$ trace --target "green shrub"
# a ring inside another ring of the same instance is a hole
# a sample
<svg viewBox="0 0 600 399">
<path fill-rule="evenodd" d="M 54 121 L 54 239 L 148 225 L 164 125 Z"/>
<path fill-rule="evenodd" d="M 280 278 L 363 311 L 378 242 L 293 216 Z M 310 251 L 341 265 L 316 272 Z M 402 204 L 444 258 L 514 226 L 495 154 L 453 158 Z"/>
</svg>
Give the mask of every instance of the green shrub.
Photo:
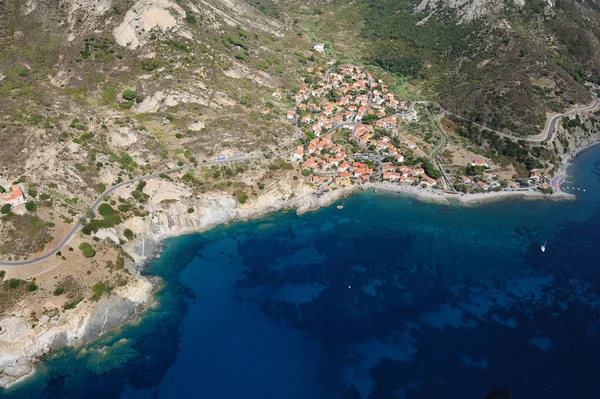
<svg viewBox="0 0 600 399">
<path fill-rule="evenodd" d="M 123 269 L 125 265 L 125 261 L 123 256 L 119 255 L 117 255 L 116 264 L 116 268 L 119 269 Z"/>
<path fill-rule="evenodd" d="M 27 286 L 27 290 L 28 292 L 32 292 L 37 291 L 38 287 L 35 283 L 36 282 L 29 282 Z"/>
<path fill-rule="evenodd" d="M 4 204 L 0 209 L 0 213 L 3 214 L 7 214 L 11 211 L 12 207 L 10 204 Z"/>
<path fill-rule="evenodd" d="M 108 204 L 107 203 L 103 203 L 99 206 L 98 210 L 99 214 L 104 217 L 109 217 L 114 215 L 115 214 L 115 210 Z"/>
<path fill-rule="evenodd" d="M 18 279 L 10 279 L 8 282 L 8 284 L 9 288 L 14 289 L 15 289 L 21 286 L 22 281 Z"/>
<path fill-rule="evenodd" d="M 35 212 L 37 209 L 37 204 L 31 201 L 29 201 L 25 203 L 25 208 L 30 212 Z"/>
<path fill-rule="evenodd" d="M 123 90 L 122 97 L 126 100 L 131 101 L 135 99 L 137 95 L 133 90 L 129 89 L 128 89 L 124 91 Z"/>
<path fill-rule="evenodd" d="M 55 296 L 59 296 L 61 295 L 65 292 L 64 288 L 60 287 L 58 287 L 53 291 L 53 295 Z"/>
<path fill-rule="evenodd" d="M 147 61 L 142 61 L 141 66 L 141 68 L 143 71 L 150 72 L 156 69 L 160 66 L 159 62 L 155 60 L 151 60 Z"/>
<path fill-rule="evenodd" d="M 6 271 L 2 270 L 0 270 L 0 280 L 1 280 L 5 277 L 6 273 Z"/>
<path fill-rule="evenodd" d="M 188 51 L 188 49 L 186 45 L 182 43 L 172 40 L 168 39 L 170 40 L 165 40 L 165 42 L 164 43 L 169 46 L 183 51 Z"/>
<path fill-rule="evenodd" d="M 193 209 L 195 208 L 190 207 L 191 208 L 188 208 L 187 212 L 191 214 L 192 212 L 193 214 L 195 210 Z"/>
<path fill-rule="evenodd" d="M 129 211 L 132 207 L 132 205 L 128 203 L 124 204 L 122 204 L 118 205 L 118 209 L 119 211 L 124 213 Z"/>
<path fill-rule="evenodd" d="M 135 237 L 135 235 L 132 230 L 131 230 L 127 228 L 123 231 L 124 236 L 130 241 Z"/>
<path fill-rule="evenodd" d="M 79 249 L 81 250 L 84 257 L 89 258 L 93 257 L 96 253 L 94 249 L 89 243 L 85 242 L 84 242 L 80 244 Z"/>
<path fill-rule="evenodd" d="M 227 38 L 228 41 L 232 44 L 242 48 L 245 50 L 248 50 L 248 45 L 240 39 L 240 38 L 233 35 L 228 35 Z"/>
<path fill-rule="evenodd" d="M 75 300 L 68 302 L 67 302 L 63 305 L 63 309 L 66 310 L 74 309 L 81 301 L 83 299 L 75 299 Z"/>
<path fill-rule="evenodd" d="M 244 204 L 247 200 L 248 199 L 248 195 L 242 190 L 238 190 L 234 191 L 233 195 L 237 200 L 240 204 Z"/>
<path fill-rule="evenodd" d="M 112 287 L 105 282 L 104 281 L 100 281 L 92 286 L 91 290 L 92 290 L 93 294 L 91 298 L 92 300 L 96 301 L 100 299 L 105 293 L 109 294 L 112 290 Z"/>
</svg>

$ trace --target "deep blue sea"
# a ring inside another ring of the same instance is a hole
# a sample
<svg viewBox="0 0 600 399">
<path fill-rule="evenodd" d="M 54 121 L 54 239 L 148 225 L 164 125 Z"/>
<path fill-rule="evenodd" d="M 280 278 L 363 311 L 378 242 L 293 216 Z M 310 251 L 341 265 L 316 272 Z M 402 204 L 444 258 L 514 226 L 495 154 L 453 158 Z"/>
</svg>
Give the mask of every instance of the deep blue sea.
<svg viewBox="0 0 600 399">
<path fill-rule="evenodd" d="M 48 357 L 32 379 L 0 397 L 89 398 L 314 399 L 444 398 L 479 399 L 499 384 L 511 390 L 514 398 L 599 398 L 600 351 L 600 147 L 580 153 L 567 186 L 579 187 L 577 201 L 561 202 L 512 200 L 473 206 L 427 204 L 397 194 L 365 193 L 341 201 L 342 211 L 334 206 L 298 217 L 294 212 L 278 213 L 259 220 L 218 227 L 206 233 L 168 240 L 161 258 L 150 264 L 146 273 L 163 277 L 165 286 L 157 295 L 158 305 L 148 311 L 138 325 L 125 327 L 83 348 L 62 350 Z M 547 241 L 545 254 L 539 247 Z"/>
</svg>

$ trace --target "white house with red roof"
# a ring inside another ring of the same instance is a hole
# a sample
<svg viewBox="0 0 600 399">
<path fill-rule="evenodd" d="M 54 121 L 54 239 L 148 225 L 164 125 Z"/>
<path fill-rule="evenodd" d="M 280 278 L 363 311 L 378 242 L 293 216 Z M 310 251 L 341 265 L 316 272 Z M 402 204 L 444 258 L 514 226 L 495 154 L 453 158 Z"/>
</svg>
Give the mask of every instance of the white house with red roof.
<svg viewBox="0 0 600 399">
<path fill-rule="evenodd" d="M 304 154 L 304 150 L 302 146 L 298 146 L 296 150 L 293 152 L 292 157 L 296 159 L 300 160 L 302 159 Z"/>
<path fill-rule="evenodd" d="M 486 161 L 482 160 L 476 160 L 471 163 L 471 166 L 488 167 L 489 167 L 488 163 Z"/>
<path fill-rule="evenodd" d="M 0 204 L 4 205 L 5 204 L 9 204 L 14 207 L 15 206 L 22 204 L 26 202 L 26 198 L 20 186 L 18 185 L 14 185 L 11 187 L 11 191 L 0 195 Z"/>
</svg>

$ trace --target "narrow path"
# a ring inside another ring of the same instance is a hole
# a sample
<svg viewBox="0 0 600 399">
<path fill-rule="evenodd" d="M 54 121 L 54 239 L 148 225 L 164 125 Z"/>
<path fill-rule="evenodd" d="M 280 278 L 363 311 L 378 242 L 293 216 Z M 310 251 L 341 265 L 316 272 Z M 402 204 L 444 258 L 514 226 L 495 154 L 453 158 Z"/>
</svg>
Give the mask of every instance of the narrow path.
<svg viewBox="0 0 600 399">
<path fill-rule="evenodd" d="M 252 160 L 259 160 L 268 159 L 288 155 L 294 150 L 290 150 L 271 157 L 263 156 L 242 156 L 232 157 L 227 159 L 204 162 L 196 164 L 188 164 L 172 169 L 168 169 L 122 182 L 108 189 L 99 196 L 91 206 L 88 211 L 94 212 L 103 202 L 104 197 L 125 186 L 145 180 L 157 177 L 162 174 L 171 174 L 180 172 L 193 167 L 204 167 L 213 165 L 247 161 Z M 30 265 L 53 256 L 63 248 L 73 237 L 80 229 L 83 226 L 79 220 L 56 247 L 49 252 L 43 255 L 33 259 L 20 261 L 0 261 L 0 266 L 9 266 L 9 267 Z"/>
</svg>

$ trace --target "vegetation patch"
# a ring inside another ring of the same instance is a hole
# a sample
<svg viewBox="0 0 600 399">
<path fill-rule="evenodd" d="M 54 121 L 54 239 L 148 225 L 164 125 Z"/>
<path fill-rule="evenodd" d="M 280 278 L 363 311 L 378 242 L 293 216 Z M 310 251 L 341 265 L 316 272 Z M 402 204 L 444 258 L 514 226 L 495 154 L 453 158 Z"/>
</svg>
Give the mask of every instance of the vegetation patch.
<svg viewBox="0 0 600 399">
<path fill-rule="evenodd" d="M 103 203 L 98 209 L 99 214 L 104 217 L 101 219 L 92 219 L 87 223 L 86 223 L 82 229 L 82 232 L 87 235 L 94 233 L 103 228 L 111 228 L 123 222 L 118 212 L 115 211 L 109 204 Z"/>
<path fill-rule="evenodd" d="M 97 300 L 101 299 L 104 294 L 108 294 L 112 291 L 113 287 L 108 284 L 107 282 L 101 281 L 91 286 L 92 295 L 91 299 L 94 301 L 99 301 Z"/>
<path fill-rule="evenodd" d="M 5 256 L 9 254 L 14 257 L 19 257 L 42 251 L 46 247 L 44 246 L 52 240 L 52 227 L 46 222 L 37 216 L 29 214 L 21 215 L 17 215 L 13 213 L 2 215 L 2 223 L 5 229 L 6 239 L 0 242 L 0 254 Z"/>
<path fill-rule="evenodd" d="M 84 242 L 80 244 L 79 249 L 81 250 L 84 257 L 89 258 L 94 257 L 96 253 L 94 249 L 89 243 L 85 242 Z"/>
</svg>

